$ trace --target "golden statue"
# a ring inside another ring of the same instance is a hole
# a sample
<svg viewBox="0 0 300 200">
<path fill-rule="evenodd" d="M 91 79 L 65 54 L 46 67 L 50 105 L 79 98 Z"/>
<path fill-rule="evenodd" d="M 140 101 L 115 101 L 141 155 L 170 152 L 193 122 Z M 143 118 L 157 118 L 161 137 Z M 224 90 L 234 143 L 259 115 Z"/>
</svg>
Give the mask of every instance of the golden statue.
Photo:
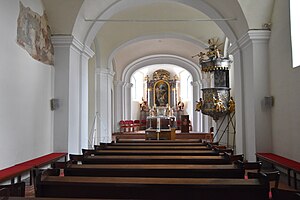
<svg viewBox="0 0 300 200">
<path fill-rule="evenodd" d="M 228 103 L 228 109 L 230 113 L 234 112 L 235 110 L 235 100 L 234 102 L 233 97 L 230 97 L 230 99 Z"/>
<path fill-rule="evenodd" d="M 208 51 L 206 54 L 210 59 L 217 58 L 221 57 L 220 51 L 222 50 L 218 49 L 218 47 L 223 44 L 221 43 L 222 44 L 218 44 L 219 39 L 218 38 L 216 42 L 214 39 L 209 39 L 208 42 L 209 46 L 208 49 L 207 47 Z"/>
<path fill-rule="evenodd" d="M 202 98 L 200 98 L 199 101 L 195 101 L 197 102 L 195 111 L 199 111 L 197 112 L 201 111 L 203 104 Z"/>
<path fill-rule="evenodd" d="M 215 109 L 216 112 L 224 112 L 226 109 L 222 101 L 223 100 L 218 99 L 215 97 L 213 97 Z"/>
</svg>

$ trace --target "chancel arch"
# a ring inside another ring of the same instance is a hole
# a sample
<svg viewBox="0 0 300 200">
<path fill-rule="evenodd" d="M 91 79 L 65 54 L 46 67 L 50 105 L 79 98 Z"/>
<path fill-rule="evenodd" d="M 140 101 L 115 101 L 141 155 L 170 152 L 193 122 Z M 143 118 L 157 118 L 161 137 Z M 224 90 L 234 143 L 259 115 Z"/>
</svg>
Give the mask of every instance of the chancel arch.
<svg viewBox="0 0 300 200">
<path fill-rule="evenodd" d="M 153 56 L 148 56 L 139 59 L 126 66 L 122 73 L 120 84 L 115 84 L 120 88 L 123 98 L 115 98 L 115 105 L 122 105 L 122 108 L 118 110 L 115 110 L 115 130 L 118 130 L 118 122 L 122 119 L 131 119 L 131 85 L 130 80 L 134 72 L 138 71 L 137 70 L 146 66 L 164 64 L 170 64 L 181 67 L 186 70 L 191 74 L 193 82 L 192 84 L 193 90 L 193 97 L 192 102 L 196 102 L 200 96 L 200 91 L 202 83 L 201 82 L 201 73 L 199 69 L 198 65 L 187 59 L 178 56 L 172 55 L 151 55 Z M 202 123 L 202 116 L 197 112 L 193 111 L 192 116 L 193 114 L 193 119 L 192 124 L 194 125 L 193 129 L 199 131 L 205 130 L 206 126 L 200 126 Z"/>
</svg>

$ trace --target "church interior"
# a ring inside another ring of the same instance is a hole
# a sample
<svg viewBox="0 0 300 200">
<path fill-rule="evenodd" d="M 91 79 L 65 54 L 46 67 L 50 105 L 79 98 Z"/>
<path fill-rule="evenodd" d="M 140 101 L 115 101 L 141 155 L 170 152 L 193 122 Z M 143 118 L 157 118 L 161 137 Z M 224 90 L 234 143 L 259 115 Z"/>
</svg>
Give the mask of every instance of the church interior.
<svg viewBox="0 0 300 200">
<path fill-rule="evenodd" d="M 18 184 L 30 180 L 37 197 L 125 199 L 169 199 L 194 199 L 197 194 L 205 199 L 227 195 L 232 199 L 242 199 L 230 194 L 219 185 L 202 179 L 216 178 L 238 194 L 250 194 L 244 199 L 281 199 L 276 190 L 272 191 L 261 181 L 285 177 L 292 194 L 287 191 L 283 195 L 291 195 L 290 199 L 299 199 L 300 150 L 299 146 L 300 100 L 300 44 L 299 29 L 296 25 L 299 15 L 296 9 L 300 4 L 294 0 L 90 0 L 1 0 L 0 5 L 1 42 L 0 53 L 0 130 L 1 134 L 0 145 L 1 156 L 0 169 L 0 196 L 9 194 L 3 185 Z M 52 191 L 50 185 L 57 187 L 54 176 L 79 176 L 80 169 L 83 176 L 75 196 L 70 195 L 69 183 L 65 182 L 65 196 L 59 193 L 57 188 Z M 259 163 L 259 171 L 253 178 L 244 171 Z M 141 192 L 129 193 L 139 188 L 143 185 Z M 86 188 L 86 193 L 79 193 L 80 187 Z M 265 166 L 274 170 L 261 172 Z M 173 194 L 165 191 L 169 188 L 176 190 Z M 173 178 L 174 183 L 170 184 L 167 178 Z M 16 192 L 10 189 L 12 196 Z M 227 183 L 224 179 L 232 180 Z M 43 168 L 45 173 L 39 172 Z M 209 188 L 205 194 L 205 187 Z M 244 183 L 247 187 L 241 188 Z"/>
</svg>

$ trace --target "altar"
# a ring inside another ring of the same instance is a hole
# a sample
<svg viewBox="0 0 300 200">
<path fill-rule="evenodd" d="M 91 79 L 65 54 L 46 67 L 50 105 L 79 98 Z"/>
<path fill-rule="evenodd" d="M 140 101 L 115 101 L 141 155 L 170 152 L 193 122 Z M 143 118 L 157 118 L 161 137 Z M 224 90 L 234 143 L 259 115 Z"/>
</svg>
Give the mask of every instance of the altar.
<svg viewBox="0 0 300 200">
<path fill-rule="evenodd" d="M 147 128 L 149 130 L 155 128 L 156 132 L 165 131 L 171 131 L 171 127 L 172 128 L 179 130 L 181 117 L 184 113 L 184 104 L 181 100 L 179 87 L 180 82 L 175 74 L 171 79 L 171 73 L 167 71 L 162 69 L 158 69 L 153 73 L 152 77 L 146 76 L 144 84 L 145 91 L 140 106 L 140 122 L 143 122 L 143 127 L 142 125 L 141 130 L 146 130 L 146 133 L 148 133 Z M 159 127 L 156 127 L 159 119 Z"/>
</svg>

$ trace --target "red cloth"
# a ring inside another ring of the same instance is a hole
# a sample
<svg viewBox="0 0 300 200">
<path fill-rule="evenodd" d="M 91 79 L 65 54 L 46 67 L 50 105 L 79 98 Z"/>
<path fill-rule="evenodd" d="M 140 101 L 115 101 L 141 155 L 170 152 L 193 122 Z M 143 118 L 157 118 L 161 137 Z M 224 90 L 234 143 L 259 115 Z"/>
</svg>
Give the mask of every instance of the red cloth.
<svg viewBox="0 0 300 200">
<path fill-rule="evenodd" d="M 31 168 L 31 166 L 25 166 L 17 165 L 19 166 L 14 166 L 6 168 L 2 170 L 0 170 L 0 182 L 2 182 L 20 175 L 25 172 L 30 170 Z"/>
<path fill-rule="evenodd" d="M 48 164 L 67 155 L 67 153 L 51 153 L 46 155 L 27 161 L 22 163 L 16 164 L 18 165 L 29 166 L 33 167 L 37 167 L 39 166 Z"/>
<path fill-rule="evenodd" d="M 33 168 L 41 166 L 52 163 L 52 162 L 61 158 L 62 158 L 68 154 L 66 153 L 52 153 L 45 155 L 28 161 L 20 163 L 14 166 L 6 168 L 2 170 L 0 170 L 0 182 L 6 181 L 7 180 L 18 176 L 25 172 L 30 170 Z"/>
</svg>

